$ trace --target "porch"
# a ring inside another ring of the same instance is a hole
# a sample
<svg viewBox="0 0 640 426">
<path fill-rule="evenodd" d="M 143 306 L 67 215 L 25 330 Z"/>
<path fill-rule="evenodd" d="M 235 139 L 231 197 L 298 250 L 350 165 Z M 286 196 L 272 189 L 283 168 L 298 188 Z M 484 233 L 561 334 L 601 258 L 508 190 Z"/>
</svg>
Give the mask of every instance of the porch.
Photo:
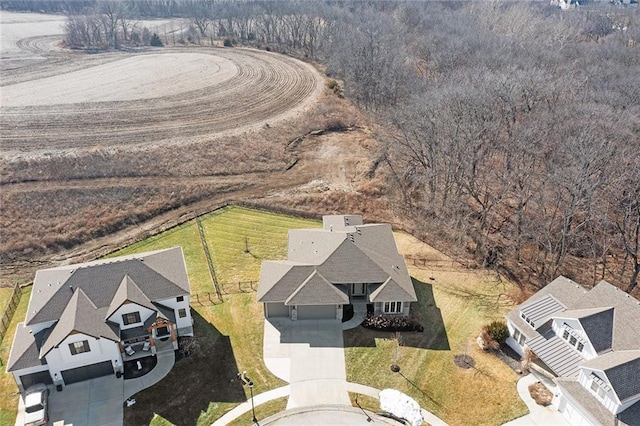
<svg viewBox="0 0 640 426">
<path fill-rule="evenodd" d="M 147 327 L 142 326 L 124 330 L 121 330 L 121 338 L 120 349 L 123 362 L 134 360 L 151 356 L 158 354 L 176 350 L 178 348 L 177 335 L 174 323 L 169 322 L 155 323 Z"/>
</svg>

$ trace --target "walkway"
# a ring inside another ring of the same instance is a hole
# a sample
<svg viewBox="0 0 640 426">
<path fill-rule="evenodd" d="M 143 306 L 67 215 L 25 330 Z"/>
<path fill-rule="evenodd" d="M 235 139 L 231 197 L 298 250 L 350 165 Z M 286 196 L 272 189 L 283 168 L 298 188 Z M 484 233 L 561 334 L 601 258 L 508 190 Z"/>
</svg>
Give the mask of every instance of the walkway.
<svg viewBox="0 0 640 426">
<path fill-rule="evenodd" d="M 157 383 L 165 377 L 170 371 L 172 369 L 175 362 L 175 354 L 173 350 L 169 351 L 163 352 L 157 354 L 157 364 L 150 372 L 138 378 L 124 380 L 124 401 L 137 393 Z"/>
<path fill-rule="evenodd" d="M 292 384 L 259 394 L 254 397 L 254 405 L 257 406 L 271 400 L 289 395 L 289 399 L 286 411 L 268 419 L 271 424 L 287 425 L 290 420 L 297 424 L 303 416 L 312 416 L 316 413 L 321 416 L 333 416 L 350 412 L 351 417 L 356 416 L 358 410 L 353 409 L 347 392 L 359 393 L 378 399 L 380 390 L 367 386 L 347 382 L 342 335 L 342 330 L 358 326 L 366 314 L 366 307 L 362 310 L 356 310 L 353 319 L 343 324 L 336 320 L 302 320 L 293 322 L 288 319 L 269 319 L 264 322 L 264 363 L 274 375 Z M 212 426 L 222 426 L 251 410 L 251 402 L 247 401 L 239 405 L 216 421 Z M 422 413 L 424 420 L 434 426 L 448 426 L 445 422 L 423 408 Z M 366 416 L 361 410 L 359 416 L 366 422 Z"/>
<path fill-rule="evenodd" d="M 517 419 L 504 424 L 503 426 L 570 426 L 570 424 L 564 417 L 552 404 L 545 407 L 537 404 L 529 394 L 528 386 L 541 380 L 550 391 L 556 394 L 557 388 L 555 384 L 541 377 L 535 375 L 535 373 L 530 373 L 519 380 L 517 384 L 517 390 L 520 396 L 529 409 L 530 413 Z"/>
</svg>

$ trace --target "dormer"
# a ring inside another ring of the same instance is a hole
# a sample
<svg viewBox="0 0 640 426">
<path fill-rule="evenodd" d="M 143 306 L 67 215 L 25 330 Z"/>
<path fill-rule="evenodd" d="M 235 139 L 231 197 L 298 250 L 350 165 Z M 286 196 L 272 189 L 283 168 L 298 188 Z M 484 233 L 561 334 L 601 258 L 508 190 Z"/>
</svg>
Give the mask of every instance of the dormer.
<svg viewBox="0 0 640 426">
<path fill-rule="evenodd" d="M 556 335 L 560 337 L 572 348 L 587 360 L 592 359 L 599 355 L 610 351 L 612 346 L 613 330 L 614 309 L 610 307 L 604 307 L 602 308 L 596 308 L 572 310 L 565 311 L 554 316 L 552 327 Z"/>
</svg>

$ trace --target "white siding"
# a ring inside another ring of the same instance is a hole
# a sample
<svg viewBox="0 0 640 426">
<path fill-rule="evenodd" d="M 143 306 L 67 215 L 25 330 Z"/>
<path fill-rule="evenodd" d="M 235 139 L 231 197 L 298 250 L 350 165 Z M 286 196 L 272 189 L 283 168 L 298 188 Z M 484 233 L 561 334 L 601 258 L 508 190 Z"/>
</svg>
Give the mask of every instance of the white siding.
<svg viewBox="0 0 640 426">
<path fill-rule="evenodd" d="M 146 320 L 155 312 L 140 305 L 133 303 L 125 303 L 109 317 L 109 320 L 113 322 L 118 324 L 121 330 L 123 330 L 142 326 Z M 123 314 L 132 313 L 135 312 L 140 312 L 140 322 L 127 325 L 124 324 L 122 316 Z"/>
<path fill-rule="evenodd" d="M 578 379 L 579 383 L 599 401 L 600 401 L 605 408 L 613 413 L 619 413 L 620 403 L 608 380 L 607 376 L 602 371 L 582 367 Z M 609 390 L 605 393 L 604 398 L 598 396 L 591 390 L 592 380 L 591 373 L 594 373 L 608 385 Z"/>
<path fill-rule="evenodd" d="M 524 354 L 524 347 L 519 344 L 515 339 L 513 336 L 514 336 L 516 328 L 511 322 L 512 321 L 507 320 L 507 325 L 509 332 L 510 336 L 508 337 L 506 341 L 507 345 L 508 345 L 521 356 Z"/>
<path fill-rule="evenodd" d="M 158 300 L 157 302 L 165 306 L 174 310 L 176 321 L 176 328 L 178 329 L 191 327 L 193 324 L 189 305 L 190 303 L 189 295 L 183 295 L 184 300 L 182 302 L 178 302 L 176 297 L 168 299 Z M 186 309 L 186 317 L 182 318 L 179 317 L 179 309 Z"/>
<path fill-rule="evenodd" d="M 51 350 L 46 356 L 46 358 L 51 376 L 55 377 L 56 372 L 60 377 L 60 371 L 74 368 L 105 361 L 111 361 L 113 366 L 121 365 L 122 359 L 117 342 L 104 338 L 99 339 L 79 333 L 68 336 L 58 347 Z M 72 355 L 68 345 L 74 342 L 79 342 L 87 339 L 91 350 L 88 352 Z"/>
<path fill-rule="evenodd" d="M 589 360 L 597 357 L 597 354 L 583 329 L 579 321 L 575 319 L 565 318 L 554 318 L 552 325 L 553 330 L 557 336 L 562 338 L 564 327 L 561 326 L 565 323 L 571 327 L 576 334 L 580 337 L 580 341 L 584 343 L 584 348 L 580 353 L 585 359 Z"/>
</svg>

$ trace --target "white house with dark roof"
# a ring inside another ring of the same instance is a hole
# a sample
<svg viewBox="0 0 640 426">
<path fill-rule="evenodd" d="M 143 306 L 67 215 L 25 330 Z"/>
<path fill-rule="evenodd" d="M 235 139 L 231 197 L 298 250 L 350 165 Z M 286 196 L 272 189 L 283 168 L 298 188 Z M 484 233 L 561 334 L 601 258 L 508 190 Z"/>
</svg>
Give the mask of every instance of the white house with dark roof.
<svg viewBox="0 0 640 426">
<path fill-rule="evenodd" d="M 521 355 L 528 349 L 537 357 L 536 364 L 555 377 L 559 392 L 553 403 L 573 425 L 585 426 L 596 425 L 640 425 L 640 333 L 636 330 L 640 320 L 640 302 L 603 280 L 590 290 L 564 277 L 558 277 L 506 316 L 510 334 L 507 343 Z"/>
<path fill-rule="evenodd" d="M 181 247 L 37 271 L 24 323 L 18 324 L 6 369 L 12 373 L 21 391 L 35 383 L 69 384 L 123 371 L 123 361 L 143 356 L 152 356 L 159 352 L 177 349 L 177 336 L 193 336 L 193 325 L 189 304 L 190 286 Z"/>
<path fill-rule="evenodd" d="M 293 320 L 306 319 L 342 319 L 343 306 L 355 303 L 372 304 L 375 312 L 391 314 L 409 315 L 410 303 L 418 300 L 403 257 L 398 253 L 390 224 L 363 224 L 362 216 L 348 215 L 323 215 L 323 229 L 295 229 L 289 231 L 288 252 L 287 261 L 263 261 L 258 289 L 258 301 L 264 304 L 265 317 L 287 317 Z"/>
</svg>

